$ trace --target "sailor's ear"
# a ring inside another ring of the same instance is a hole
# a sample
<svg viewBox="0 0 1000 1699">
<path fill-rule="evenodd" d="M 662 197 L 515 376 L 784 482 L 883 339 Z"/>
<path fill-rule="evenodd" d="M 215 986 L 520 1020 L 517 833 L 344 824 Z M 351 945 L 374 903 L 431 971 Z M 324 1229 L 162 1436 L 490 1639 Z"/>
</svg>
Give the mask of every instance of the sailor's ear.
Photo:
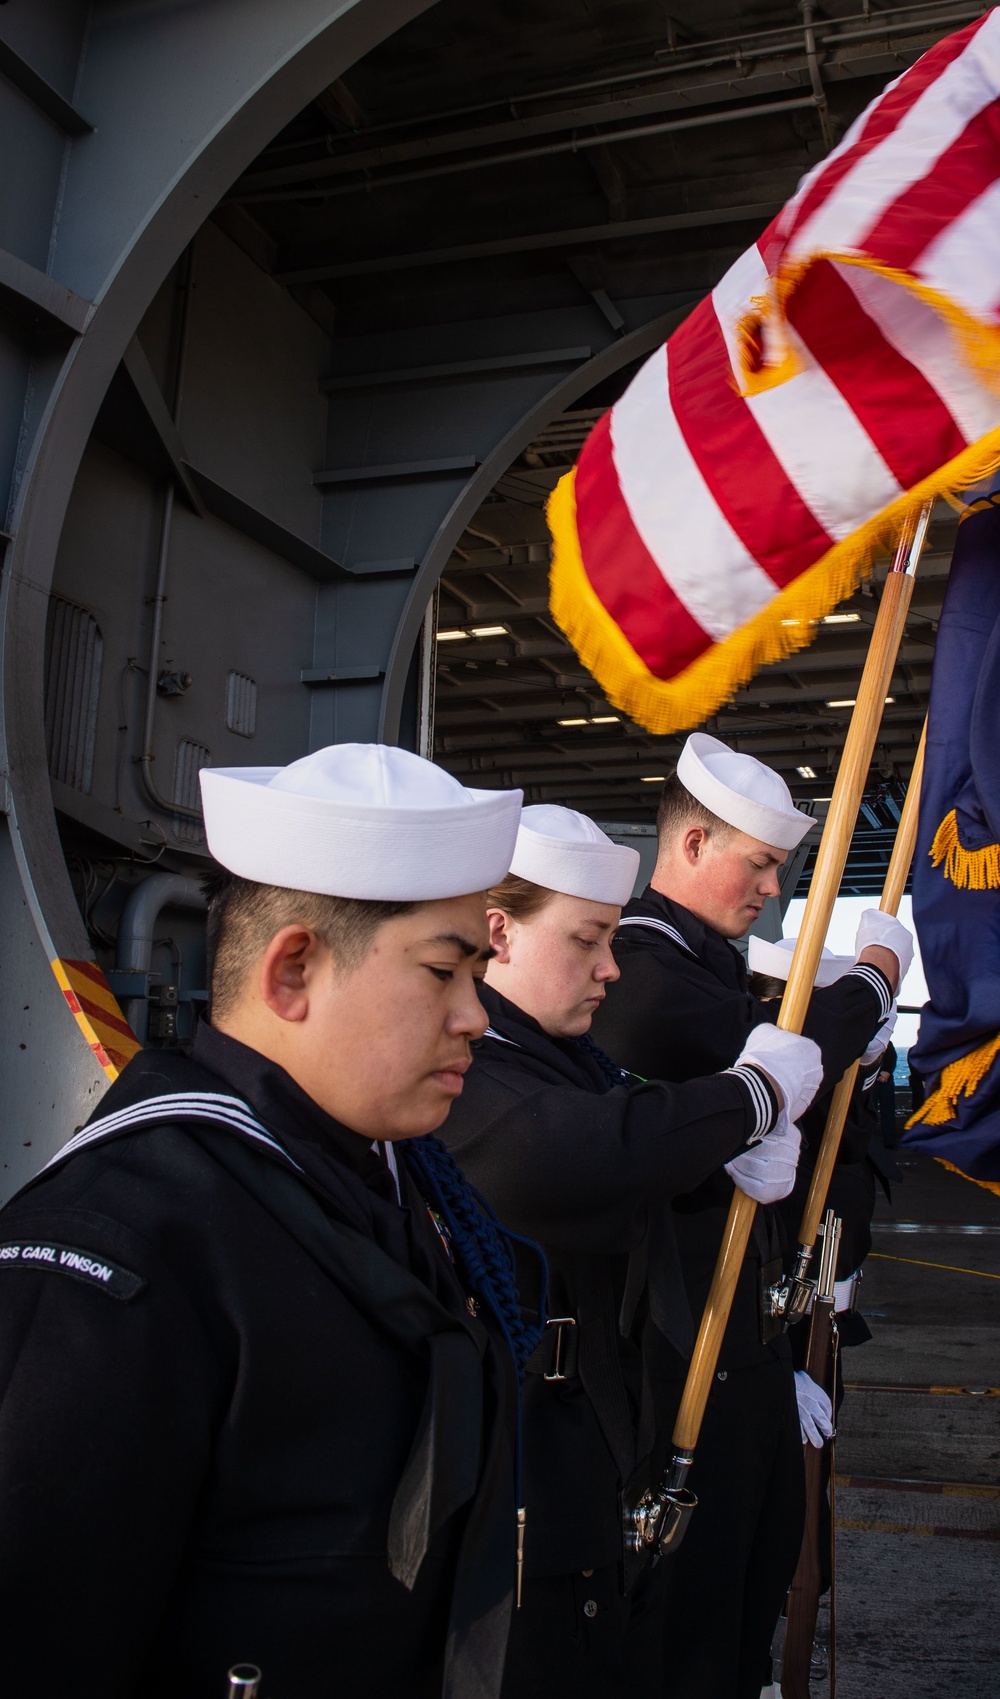
<svg viewBox="0 0 1000 1699">
<path fill-rule="evenodd" d="M 692 825 L 686 829 L 680 841 L 682 853 L 686 861 L 693 865 L 701 859 L 708 841 L 708 835 L 702 826 Z"/>
<path fill-rule="evenodd" d="M 493 959 L 501 963 L 510 963 L 510 944 L 509 929 L 512 920 L 502 909 L 491 908 L 486 911 L 490 932 L 490 946 L 493 952 Z"/>
<path fill-rule="evenodd" d="M 293 924 L 284 927 L 273 936 L 260 962 L 258 972 L 258 989 L 262 1001 L 279 1019 L 295 1022 L 305 1019 L 309 1009 L 309 989 L 322 957 L 326 958 L 329 952 L 313 930 L 300 924 Z"/>
</svg>

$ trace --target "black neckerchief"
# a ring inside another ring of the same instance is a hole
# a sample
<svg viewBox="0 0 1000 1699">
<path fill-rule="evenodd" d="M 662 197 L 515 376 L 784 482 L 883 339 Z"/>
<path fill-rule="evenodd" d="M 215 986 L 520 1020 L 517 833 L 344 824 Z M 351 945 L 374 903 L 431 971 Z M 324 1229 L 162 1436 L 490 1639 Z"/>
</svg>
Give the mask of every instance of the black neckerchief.
<svg viewBox="0 0 1000 1699">
<path fill-rule="evenodd" d="M 479 986 L 480 996 L 490 1021 L 490 1030 L 484 1038 L 473 1043 L 474 1054 L 494 1043 L 508 1042 L 564 1077 L 567 1083 L 577 1088 L 602 1093 L 608 1090 L 608 1083 L 593 1057 L 571 1039 L 554 1038 L 546 1033 L 536 1020 L 489 985 L 484 983 Z M 491 1040 L 490 1032 L 498 1036 Z"/>
</svg>

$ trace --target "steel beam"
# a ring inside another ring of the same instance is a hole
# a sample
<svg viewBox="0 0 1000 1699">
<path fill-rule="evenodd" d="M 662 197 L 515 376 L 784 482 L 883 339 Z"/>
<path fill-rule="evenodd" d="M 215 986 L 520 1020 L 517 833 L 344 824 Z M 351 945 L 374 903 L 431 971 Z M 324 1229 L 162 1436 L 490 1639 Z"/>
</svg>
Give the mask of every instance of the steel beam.
<svg viewBox="0 0 1000 1699">
<path fill-rule="evenodd" d="M 781 210 L 784 201 L 767 201 L 713 209 L 708 209 L 527 234 L 441 248 L 359 258 L 278 271 L 275 278 L 288 286 L 451 264 L 510 255 L 642 237 L 667 232 L 743 222 L 765 225 Z"/>
<path fill-rule="evenodd" d="M 93 303 L 6 250 L 0 249 L 0 301 L 12 315 L 33 327 L 77 336 L 83 334 L 93 310 Z"/>
<path fill-rule="evenodd" d="M 94 126 L 21 56 L 6 41 L 0 40 L 0 74 L 23 94 L 60 129 L 68 136 L 79 137 L 92 133 Z"/>
</svg>

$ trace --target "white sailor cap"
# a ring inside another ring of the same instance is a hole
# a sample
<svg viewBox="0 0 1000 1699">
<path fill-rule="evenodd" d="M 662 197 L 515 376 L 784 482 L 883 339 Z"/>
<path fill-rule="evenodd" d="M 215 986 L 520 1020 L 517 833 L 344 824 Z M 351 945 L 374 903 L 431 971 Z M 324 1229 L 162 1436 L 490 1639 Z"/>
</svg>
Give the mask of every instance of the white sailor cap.
<svg viewBox="0 0 1000 1699">
<path fill-rule="evenodd" d="M 792 956 L 797 940 L 793 938 L 783 938 L 773 943 L 752 934 L 749 939 L 748 964 L 750 971 L 760 973 L 786 981 L 790 970 Z M 814 987 L 824 987 L 832 984 L 855 966 L 855 957 L 835 955 L 824 947 L 814 978 Z"/>
<path fill-rule="evenodd" d="M 677 764 L 677 777 L 692 796 L 724 822 L 767 845 L 786 850 L 796 847 L 814 822 L 810 816 L 795 808 L 789 789 L 778 773 L 750 755 L 734 752 L 716 738 L 704 733 L 693 733 L 687 739 Z"/>
<path fill-rule="evenodd" d="M 640 861 L 638 850 L 616 844 L 587 816 L 558 805 L 532 805 L 523 810 L 510 872 L 550 890 L 602 903 L 621 906 L 631 897 Z"/>
<path fill-rule="evenodd" d="M 508 872 L 519 823 L 522 791 L 469 790 L 437 765 L 402 749 L 374 744 L 344 743 L 321 749 L 284 767 L 203 769 L 200 776 L 206 836 L 212 856 L 232 873 L 258 883 L 347 898 L 384 901 L 427 901 L 484 891 Z"/>
</svg>

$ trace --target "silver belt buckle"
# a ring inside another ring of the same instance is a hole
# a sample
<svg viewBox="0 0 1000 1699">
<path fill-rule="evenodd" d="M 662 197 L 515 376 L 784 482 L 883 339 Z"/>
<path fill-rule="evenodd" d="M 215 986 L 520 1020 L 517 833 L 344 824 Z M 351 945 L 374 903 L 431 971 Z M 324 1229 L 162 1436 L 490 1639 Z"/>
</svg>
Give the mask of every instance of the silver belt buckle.
<svg viewBox="0 0 1000 1699">
<path fill-rule="evenodd" d="M 546 1326 L 558 1329 L 554 1353 L 553 1367 L 551 1372 L 544 1373 L 543 1378 L 546 1382 L 564 1381 L 568 1377 L 562 1372 L 563 1354 L 564 1329 L 568 1327 L 576 1327 L 577 1323 L 574 1317 L 554 1317 L 548 1319 Z"/>
</svg>

